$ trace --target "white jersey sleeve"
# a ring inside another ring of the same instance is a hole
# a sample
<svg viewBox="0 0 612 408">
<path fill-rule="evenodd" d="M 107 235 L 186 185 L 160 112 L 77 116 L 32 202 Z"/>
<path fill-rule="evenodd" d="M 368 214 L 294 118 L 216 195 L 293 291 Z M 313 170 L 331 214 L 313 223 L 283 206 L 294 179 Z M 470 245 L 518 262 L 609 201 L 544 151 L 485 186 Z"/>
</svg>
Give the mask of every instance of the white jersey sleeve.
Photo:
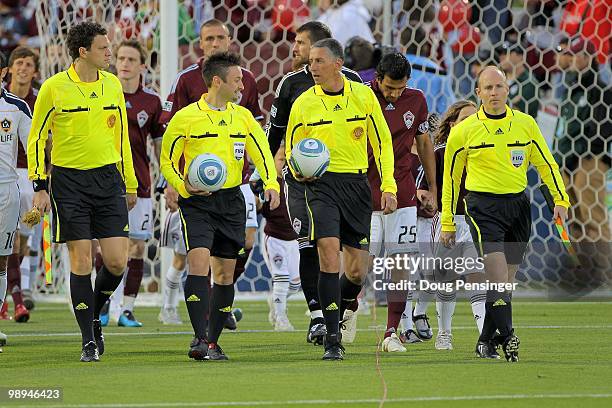
<svg viewBox="0 0 612 408">
<path fill-rule="evenodd" d="M 5 89 L 0 89 L 0 183 L 17 182 L 18 176 L 16 169 L 18 146 L 20 140 L 25 149 L 27 145 L 27 140 L 31 125 L 31 112 L 26 102 L 14 95 L 9 93 Z"/>
</svg>

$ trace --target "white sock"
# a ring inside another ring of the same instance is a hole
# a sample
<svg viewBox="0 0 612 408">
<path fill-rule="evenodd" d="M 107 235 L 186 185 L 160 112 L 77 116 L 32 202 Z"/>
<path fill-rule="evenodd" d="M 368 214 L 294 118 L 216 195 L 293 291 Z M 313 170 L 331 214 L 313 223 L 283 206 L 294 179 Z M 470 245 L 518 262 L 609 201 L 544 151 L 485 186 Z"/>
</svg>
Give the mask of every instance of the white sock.
<svg viewBox="0 0 612 408">
<path fill-rule="evenodd" d="M 314 310 L 316 311 L 311 311 L 311 319 L 313 320 L 317 318 L 323 318 L 323 315 L 322 310 Z"/>
<path fill-rule="evenodd" d="M 272 294 L 276 317 L 286 317 L 287 300 L 289 289 L 289 285 L 288 276 L 280 275 L 275 275 L 272 277 L 273 283 L 272 282 L 273 288 Z"/>
<path fill-rule="evenodd" d="M 413 330 L 412 311 L 412 304 L 413 292 L 409 292 L 407 298 L 405 309 L 401 316 L 400 323 L 400 327 L 402 327 L 404 331 Z"/>
<path fill-rule="evenodd" d="M 124 294 L 123 299 L 123 310 L 133 312 L 134 308 L 134 305 L 136 297 L 134 296 L 125 296 Z"/>
<path fill-rule="evenodd" d="M 1 308 L 4 302 L 6 294 L 8 282 L 7 284 L 7 272 L 5 269 L 4 271 L 0 271 L 0 308 Z"/>
<path fill-rule="evenodd" d="M 298 293 L 301 287 L 301 284 L 299 280 L 297 283 L 291 282 L 289 282 L 289 288 L 288 292 L 287 297 L 288 298 L 297 293 Z"/>
<path fill-rule="evenodd" d="M 21 281 L 21 286 L 22 290 L 30 290 L 30 268 L 29 261 L 30 263 L 30 258 L 29 256 L 25 256 L 22 261 L 20 265 Z"/>
<path fill-rule="evenodd" d="M 37 280 L 37 276 L 39 264 L 39 260 L 40 260 L 38 253 L 34 254 L 36 255 L 30 255 L 29 258 L 29 271 L 30 283 L 31 287 L 28 289 L 33 290 L 34 290 L 36 285 Z"/>
<path fill-rule="evenodd" d="M 423 291 L 418 291 L 418 298 L 415 307 L 414 311 L 413 316 L 417 316 L 426 314 L 429 304 L 434 298 L 435 292 L 430 290 Z"/>
<path fill-rule="evenodd" d="M 450 333 L 452 332 L 452 317 L 454 313 L 456 304 L 456 292 L 437 291 L 437 295 L 436 308 L 438 320 L 438 332 L 443 331 Z"/>
<path fill-rule="evenodd" d="M 468 291 L 467 294 L 469 297 L 471 304 L 472 311 L 480 334 L 482 331 L 484 321 L 485 313 L 486 291 Z"/>
<path fill-rule="evenodd" d="M 177 308 L 179 301 L 179 293 L 181 277 L 183 273 L 183 270 L 179 270 L 171 266 L 168 270 L 166 276 L 165 288 L 163 295 L 163 302 L 164 308 Z"/>
</svg>

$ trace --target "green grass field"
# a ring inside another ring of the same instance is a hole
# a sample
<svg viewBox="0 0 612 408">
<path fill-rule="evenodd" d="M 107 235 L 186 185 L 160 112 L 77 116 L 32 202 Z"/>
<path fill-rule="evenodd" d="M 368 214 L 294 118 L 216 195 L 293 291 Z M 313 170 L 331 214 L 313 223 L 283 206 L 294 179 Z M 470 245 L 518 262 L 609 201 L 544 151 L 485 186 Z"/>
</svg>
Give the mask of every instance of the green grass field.
<svg viewBox="0 0 612 408">
<path fill-rule="evenodd" d="M 346 346 L 346 359 L 341 362 L 321 362 L 322 349 L 305 343 L 306 320 L 302 303 L 290 303 L 290 318 L 299 331 L 288 333 L 273 333 L 267 321 L 267 304 L 263 302 L 236 302 L 244 310 L 244 319 L 239 324 L 240 332 L 223 334 L 220 343 L 231 360 L 227 362 L 193 362 L 186 357 L 191 332 L 185 308 L 181 312 L 185 323 L 181 326 L 163 326 L 157 322 L 157 308 L 137 308 L 137 314 L 145 326 L 139 329 L 106 327 L 106 352 L 98 364 L 79 363 L 80 339 L 75 321 L 66 305 L 39 304 L 28 324 L 0 321 L 0 329 L 9 336 L 9 342 L 0 356 L 0 387 L 63 387 L 63 402 L 7 402 L 6 396 L 0 397 L 0 406 L 62 406 L 113 407 L 295 406 L 404 407 L 412 403 L 429 407 L 465 406 L 526 407 L 612 407 L 612 303 L 543 303 L 514 301 L 516 331 L 521 340 L 521 360 L 518 364 L 477 360 L 473 354 L 476 332 L 467 302 L 458 303 L 454 321 L 455 350 L 449 352 L 435 351 L 433 341 L 409 346 L 407 354 L 377 354 L 377 342 L 386 321 L 386 309 L 377 308 L 372 316 L 360 316 L 357 342 Z M 429 314 L 436 316 L 431 304 Z"/>
</svg>

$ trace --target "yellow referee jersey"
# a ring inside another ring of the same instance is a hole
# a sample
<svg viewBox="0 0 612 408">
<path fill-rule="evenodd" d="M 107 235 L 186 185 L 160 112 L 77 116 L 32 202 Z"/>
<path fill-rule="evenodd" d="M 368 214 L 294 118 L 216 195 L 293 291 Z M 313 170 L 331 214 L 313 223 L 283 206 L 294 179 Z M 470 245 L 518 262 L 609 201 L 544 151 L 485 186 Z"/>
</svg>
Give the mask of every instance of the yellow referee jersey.
<svg viewBox="0 0 612 408">
<path fill-rule="evenodd" d="M 393 174 L 394 170 L 394 158 L 391 134 L 375 94 L 368 86 L 344 78 L 344 87 L 342 93 L 331 95 L 327 93 L 318 85 L 311 87 L 298 97 L 292 107 L 286 134 L 286 156 L 288 162 L 293 146 L 305 138 L 314 138 L 322 141 L 330 151 L 330 164 L 327 171 L 341 173 L 356 173 L 360 171 L 366 172 L 368 167 L 367 140 L 370 142 L 382 182 L 381 191 L 396 194 L 397 188 Z"/>
<path fill-rule="evenodd" d="M 163 137 L 160 162 L 163 175 L 172 186 L 185 198 L 190 196 L 184 185 L 184 178 L 191 162 L 198 154 L 213 153 L 223 160 L 227 167 L 227 178 L 223 188 L 229 188 L 242 185 L 242 173 L 245 147 L 248 154 L 261 174 L 265 189 L 273 189 L 280 192 L 275 165 L 263 130 L 247 108 L 229 102 L 223 111 L 214 110 L 207 105 L 204 94 L 198 102 L 193 103 L 178 111 L 169 123 Z M 185 159 L 184 172 L 179 171 L 179 162 L 183 154 Z"/>
<path fill-rule="evenodd" d="M 28 140 L 28 175 L 31 180 L 46 178 L 45 169 L 45 144 L 50 130 L 52 134 L 53 144 L 51 155 L 51 164 L 58 166 L 82 170 L 97 168 L 110 164 L 116 163 L 122 175 L 128 193 L 135 193 L 138 185 L 133 167 L 124 96 L 120 81 L 111 73 L 99 70 L 96 82 L 82 82 L 72 64 L 67 71 L 63 71 L 46 80 L 40 88 L 34 110 L 31 129 Z"/>
<path fill-rule="evenodd" d="M 568 208 L 570 203 L 559 169 L 534 119 L 526 114 L 506 107 L 506 116 L 501 119 L 491 119 L 486 116 L 482 107 L 477 113 L 467 118 L 452 128 L 446 144 L 444 163 L 441 227 L 443 231 L 455 231 L 454 215 L 456 208 L 458 193 L 465 167 L 467 171 L 465 186 L 468 191 L 502 194 L 517 193 L 525 190 L 527 183 L 527 171 L 530 163 L 534 165 L 544 182 L 549 188 L 556 204 Z"/>
</svg>

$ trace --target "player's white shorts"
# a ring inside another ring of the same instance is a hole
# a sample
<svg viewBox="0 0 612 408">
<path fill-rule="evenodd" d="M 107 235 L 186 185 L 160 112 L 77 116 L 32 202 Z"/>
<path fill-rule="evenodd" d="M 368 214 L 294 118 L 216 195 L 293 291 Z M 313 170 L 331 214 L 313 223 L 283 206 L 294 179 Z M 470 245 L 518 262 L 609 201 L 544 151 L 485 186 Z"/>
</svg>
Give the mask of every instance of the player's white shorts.
<svg viewBox="0 0 612 408">
<path fill-rule="evenodd" d="M 15 236 L 19 221 L 20 215 L 20 195 L 18 185 L 14 182 L 8 183 L 0 183 L 0 256 L 7 256 L 12 254 Z"/>
<path fill-rule="evenodd" d="M 249 185 L 248 184 L 244 184 L 240 186 L 245 202 L 246 212 L 246 228 L 257 228 L 258 226 L 256 207 L 256 202 L 255 197 Z"/>
<path fill-rule="evenodd" d="M 371 255 L 379 257 L 384 256 L 388 256 L 400 253 L 409 253 L 418 251 L 417 218 L 417 212 L 416 207 L 406 207 L 398 209 L 393 213 L 384 215 L 382 211 L 376 211 L 372 213 L 370 233 L 370 243 L 369 250 Z"/>
<path fill-rule="evenodd" d="M 465 215 L 455 215 L 456 232 L 455 239 L 456 245 L 451 248 L 447 248 L 439 242 L 441 230 L 441 224 L 437 222 L 435 234 L 434 254 L 436 258 L 447 259 L 454 259 L 454 270 L 446 270 L 439 268 L 434 269 L 434 281 L 444 282 L 457 279 L 461 275 L 476 273 L 484 273 L 484 268 L 482 262 L 476 262 L 479 256 L 471 235 L 468 224 L 465 219 Z"/>
<path fill-rule="evenodd" d="M 138 197 L 135 205 L 129 212 L 129 236 L 131 239 L 142 240 L 148 240 L 152 238 L 153 234 L 153 225 L 152 202 L 152 198 L 142 198 Z"/>
<path fill-rule="evenodd" d="M 179 211 L 168 212 L 161 234 L 160 245 L 163 247 L 168 247 L 173 249 L 178 254 L 185 256 L 187 255 L 186 249 L 182 233 L 182 228 Z"/>
<path fill-rule="evenodd" d="M 268 268 L 272 276 L 279 275 L 289 277 L 291 283 L 299 283 L 300 279 L 299 274 L 299 264 L 300 260 L 299 245 L 297 240 L 285 241 L 264 234 L 264 241 L 262 247 L 262 254 Z"/>
<path fill-rule="evenodd" d="M 25 213 L 32 209 L 33 195 L 34 194 L 32 182 L 28 178 L 28 169 L 17 168 L 19 193 L 20 193 L 20 203 L 19 226 L 19 234 L 24 236 L 31 237 L 34 233 L 34 229 L 30 228 L 21 221 Z"/>
</svg>

